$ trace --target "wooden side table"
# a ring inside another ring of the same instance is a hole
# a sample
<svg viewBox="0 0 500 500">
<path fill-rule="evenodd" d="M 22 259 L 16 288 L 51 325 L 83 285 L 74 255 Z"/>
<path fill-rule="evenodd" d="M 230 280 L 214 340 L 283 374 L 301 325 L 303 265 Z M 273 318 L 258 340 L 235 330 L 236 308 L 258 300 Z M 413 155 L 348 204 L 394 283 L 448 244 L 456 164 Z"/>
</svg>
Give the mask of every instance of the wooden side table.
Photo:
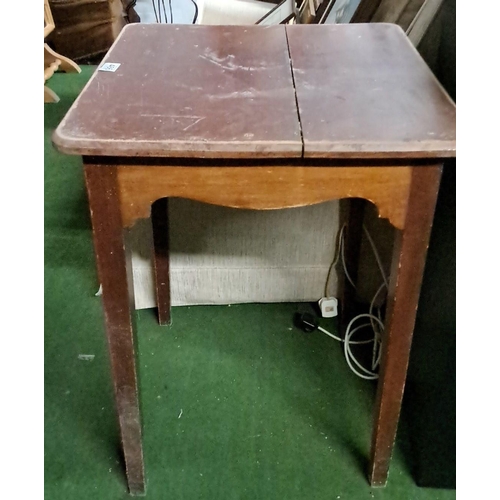
<svg viewBox="0 0 500 500">
<path fill-rule="evenodd" d="M 188 26 L 135 24 L 126 26 L 103 62 L 121 64 L 114 72 L 97 71 L 54 133 L 54 144 L 65 153 L 82 155 L 92 218 L 96 259 L 103 292 L 103 303 L 116 400 L 130 492 L 137 495 L 145 492 L 145 482 L 133 335 L 133 290 L 123 232 L 141 218 L 152 217 L 154 229 L 155 269 L 160 323 L 169 323 L 170 312 L 167 216 L 167 197 L 182 197 L 230 207 L 265 210 L 307 205 L 342 198 L 370 199 L 398 230 L 391 275 L 386 326 L 376 404 L 369 479 L 373 487 L 385 485 L 398 421 L 420 287 L 441 172 L 442 158 L 455 155 L 455 107 L 398 26 L 385 24 L 300 26 Z M 359 219 L 351 219 L 346 246 L 355 252 Z"/>
</svg>

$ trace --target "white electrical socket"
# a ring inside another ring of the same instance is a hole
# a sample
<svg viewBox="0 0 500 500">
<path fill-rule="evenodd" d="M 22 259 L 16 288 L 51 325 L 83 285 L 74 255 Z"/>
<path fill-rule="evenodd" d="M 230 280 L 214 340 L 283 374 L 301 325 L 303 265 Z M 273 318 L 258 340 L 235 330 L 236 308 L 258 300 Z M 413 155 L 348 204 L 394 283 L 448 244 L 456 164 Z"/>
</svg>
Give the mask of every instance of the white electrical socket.
<svg viewBox="0 0 500 500">
<path fill-rule="evenodd" d="M 322 317 L 327 318 L 334 317 L 338 315 L 338 300 L 334 297 L 323 297 L 318 302 L 321 312 Z"/>
</svg>

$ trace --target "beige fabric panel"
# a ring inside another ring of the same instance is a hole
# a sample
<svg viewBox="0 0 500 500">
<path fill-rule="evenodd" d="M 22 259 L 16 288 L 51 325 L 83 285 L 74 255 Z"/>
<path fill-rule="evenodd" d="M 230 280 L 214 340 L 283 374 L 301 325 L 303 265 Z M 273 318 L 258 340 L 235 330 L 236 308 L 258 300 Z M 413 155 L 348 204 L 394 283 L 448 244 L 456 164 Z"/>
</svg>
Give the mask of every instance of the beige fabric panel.
<svg viewBox="0 0 500 500">
<path fill-rule="evenodd" d="M 284 210 L 262 211 L 240 210 L 208 205 L 188 200 L 172 199 L 169 207 L 171 247 L 171 277 L 172 305 L 219 304 L 262 302 L 313 301 L 323 296 L 328 269 L 333 259 L 335 240 L 339 227 L 338 202 L 330 202 L 312 206 Z M 137 309 L 155 307 L 154 285 L 151 261 L 152 238 L 150 220 L 142 220 L 133 227 L 130 236 L 130 243 L 133 253 L 134 286 Z M 329 283 L 331 292 L 336 293 L 337 278 L 334 272 Z"/>
</svg>

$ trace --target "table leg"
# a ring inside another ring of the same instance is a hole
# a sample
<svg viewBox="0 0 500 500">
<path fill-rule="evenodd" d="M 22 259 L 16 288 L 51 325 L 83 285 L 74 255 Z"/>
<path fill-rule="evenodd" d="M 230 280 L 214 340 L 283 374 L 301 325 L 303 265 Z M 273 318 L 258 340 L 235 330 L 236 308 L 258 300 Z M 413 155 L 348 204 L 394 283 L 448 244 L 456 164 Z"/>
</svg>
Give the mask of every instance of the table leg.
<svg viewBox="0 0 500 500">
<path fill-rule="evenodd" d="M 374 428 L 372 442 L 369 479 L 372 486 L 384 486 L 387 480 L 389 464 L 395 440 L 404 388 L 418 301 L 441 174 L 441 166 L 421 166 L 413 168 L 404 230 L 397 232 L 394 249 L 387 303 L 386 328 L 383 339 L 381 364 L 376 399 Z"/>
<path fill-rule="evenodd" d="M 168 198 L 163 198 L 154 202 L 152 206 L 152 219 L 154 250 L 154 266 L 157 302 L 158 308 L 158 318 L 160 325 L 171 325 L 170 283 L 169 266 L 169 234 L 168 211 Z"/>
<path fill-rule="evenodd" d="M 85 164 L 85 173 L 92 220 L 94 244 L 99 278 L 102 285 L 102 295 L 109 352 L 110 356 L 115 397 L 129 489 L 131 494 L 145 494 L 145 482 L 140 418 L 134 346 L 133 325 L 134 302 L 130 260 L 126 255 L 116 179 L 116 169 L 112 166 Z"/>
<path fill-rule="evenodd" d="M 341 200 L 341 220 L 344 220 L 346 225 L 344 231 L 344 252 L 347 269 L 352 280 L 356 284 L 357 280 L 359 259 L 361 243 L 364 209 L 366 200 L 358 198 Z M 340 309 L 341 331 L 344 333 L 350 320 L 354 317 L 356 310 L 355 306 L 356 290 L 349 282 L 344 272 L 339 274 L 341 281 L 341 305 Z M 342 257 L 340 260 L 340 266 L 342 266 Z"/>
</svg>

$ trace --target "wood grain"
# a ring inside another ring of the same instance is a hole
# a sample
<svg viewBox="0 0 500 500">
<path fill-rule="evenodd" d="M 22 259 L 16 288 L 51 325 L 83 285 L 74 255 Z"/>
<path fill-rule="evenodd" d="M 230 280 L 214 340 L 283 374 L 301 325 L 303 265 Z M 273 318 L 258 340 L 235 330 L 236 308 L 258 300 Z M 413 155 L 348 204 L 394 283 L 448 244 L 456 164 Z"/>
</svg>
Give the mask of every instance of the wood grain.
<svg viewBox="0 0 500 500">
<path fill-rule="evenodd" d="M 369 476 L 370 482 L 373 486 L 384 486 L 387 480 L 389 465 L 395 439 L 401 406 L 420 290 L 441 175 L 442 166 L 413 168 L 407 215 L 404 230 L 399 231 L 394 249 L 387 303 L 386 327 L 383 335 L 382 354 L 376 400 L 374 426 Z"/>
<path fill-rule="evenodd" d="M 331 167 L 269 166 L 211 167 L 159 166 L 151 167 L 117 166 L 117 172 L 123 225 L 130 228 L 137 219 L 150 217 L 152 202 L 164 197 L 181 197 L 217 205 L 238 208 L 265 210 L 304 206 L 342 198 L 366 198 L 377 206 L 380 217 L 387 218 L 396 228 L 403 228 L 406 214 L 406 204 L 411 176 L 411 168 L 406 166 L 392 167 Z"/>
<path fill-rule="evenodd" d="M 115 397 L 129 489 L 132 494 L 141 494 L 145 492 L 145 482 L 135 356 L 133 322 L 134 304 L 131 265 L 126 253 L 122 227 L 115 167 L 103 168 L 99 166 L 87 164 L 85 168 L 86 185 L 90 204 L 94 243 L 99 279 L 102 286 L 102 297 Z"/>
</svg>

